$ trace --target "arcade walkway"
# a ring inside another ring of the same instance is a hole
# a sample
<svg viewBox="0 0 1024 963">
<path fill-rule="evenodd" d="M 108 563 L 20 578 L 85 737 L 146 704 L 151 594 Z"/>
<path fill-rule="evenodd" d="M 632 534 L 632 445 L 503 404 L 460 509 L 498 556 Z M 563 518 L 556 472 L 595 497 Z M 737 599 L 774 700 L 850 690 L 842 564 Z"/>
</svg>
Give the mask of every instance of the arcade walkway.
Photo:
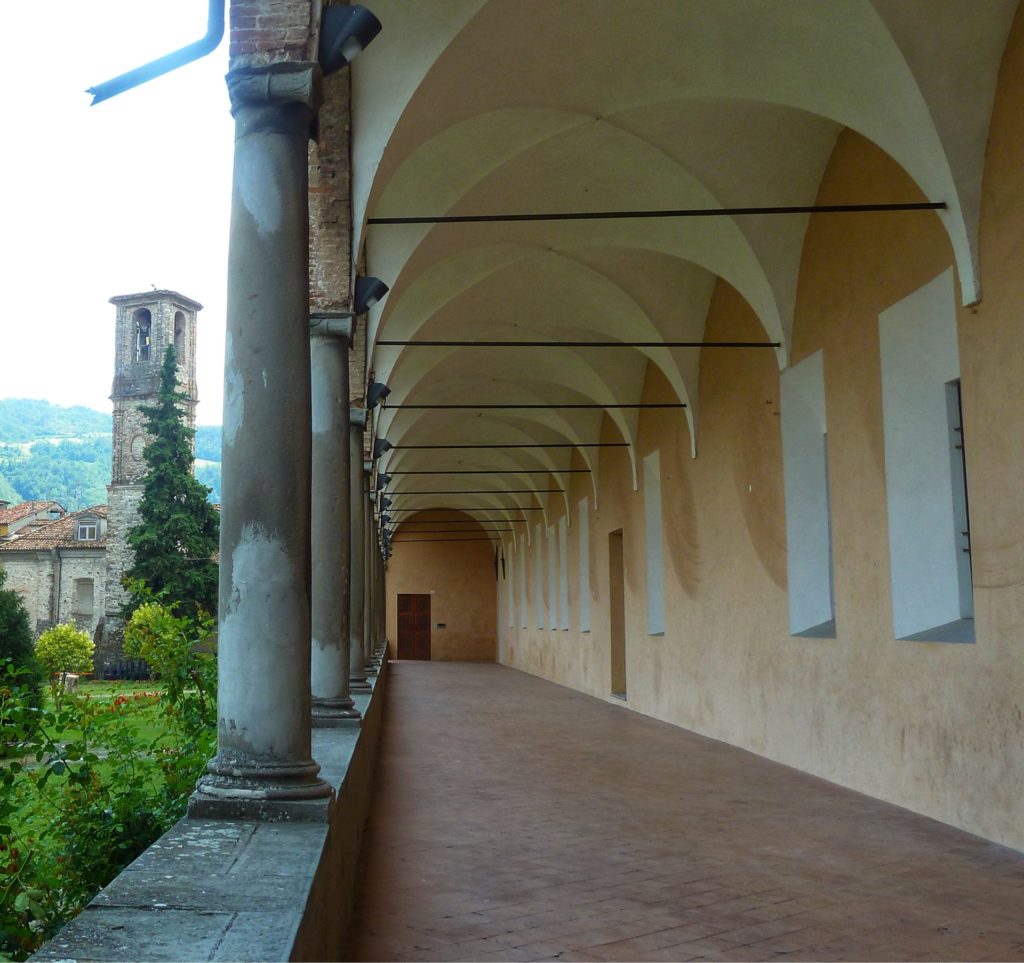
<svg viewBox="0 0 1024 963">
<path fill-rule="evenodd" d="M 361 893 L 350 960 L 1024 960 L 1024 856 L 738 750 L 500 666 L 405 662 L 393 664 L 374 806 L 365 842 Z"/>
</svg>

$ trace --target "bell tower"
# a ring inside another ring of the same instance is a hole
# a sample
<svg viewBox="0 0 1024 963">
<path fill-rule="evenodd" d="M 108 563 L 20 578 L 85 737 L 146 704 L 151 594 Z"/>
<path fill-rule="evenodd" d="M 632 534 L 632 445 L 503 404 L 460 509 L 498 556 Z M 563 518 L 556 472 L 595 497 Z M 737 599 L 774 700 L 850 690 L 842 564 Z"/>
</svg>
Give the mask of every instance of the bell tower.
<svg viewBox="0 0 1024 963">
<path fill-rule="evenodd" d="M 113 405 L 112 472 L 108 495 L 107 562 L 104 629 L 96 651 L 96 666 L 101 672 L 104 659 L 120 658 L 122 623 L 120 613 L 127 596 L 120 582 L 134 560 L 126 536 L 136 522 L 147 468 L 143 454 L 149 440 L 141 407 L 155 403 L 159 390 L 160 372 L 168 345 L 174 345 L 178 368 L 178 384 L 186 396 L 183 406 L 189 427 L 195 428 L 197 397 L 196 372 L 196 320 L 203 305 L 172 290 L 154 290 L 146 292 L 112 297 L 109 302 L 116 307 L 113 380 L 111 398 Z"/>
</svg>

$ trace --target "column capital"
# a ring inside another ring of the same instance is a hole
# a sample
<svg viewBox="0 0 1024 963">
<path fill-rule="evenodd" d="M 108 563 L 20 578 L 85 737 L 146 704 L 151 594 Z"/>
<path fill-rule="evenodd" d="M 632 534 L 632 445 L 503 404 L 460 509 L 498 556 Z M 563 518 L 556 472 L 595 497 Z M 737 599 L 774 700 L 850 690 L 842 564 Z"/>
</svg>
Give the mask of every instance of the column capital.
<svg viewBox="0 0 1024 963">
<path fill-rule="evenodd" d="M 311 336 L 338 338 L 344 340 L 346 347 L 352 348 L 354 333 L 354 323 L 353 314 L 346 312 L 320 312 L 310 312 L 310 332 Z"/>
<path fill-rule="evenodd" d="M 368 410 L 365 408 L 350 408 L 350 428 L 357 429 L 364 431 L 366 427 L 368 418 Z"/>
<path fill-rule="evenodd" d="M 323 101 L 323 82 L 321 68 L 316 62 L 282 62 L 259 67 L 238 68 L 227 73 L 226 80 L 233 117 L 244 108 L 299 106 L 307 108 L 311 118 L 315 118 Z M 311 121 L 310 137 L 315 135 L 315 123 Z M 275 123 L 267 119 L 268 126 Z"/>
</svg>

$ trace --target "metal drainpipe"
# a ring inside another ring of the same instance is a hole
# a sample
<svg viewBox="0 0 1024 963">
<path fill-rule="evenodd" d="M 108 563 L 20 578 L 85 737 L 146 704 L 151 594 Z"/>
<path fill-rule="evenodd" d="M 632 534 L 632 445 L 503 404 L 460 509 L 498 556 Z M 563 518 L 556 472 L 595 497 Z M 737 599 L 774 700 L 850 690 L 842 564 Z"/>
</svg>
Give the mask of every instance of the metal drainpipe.
<svg viewBox="0 0 1024 963">
<path fill-rule="evenodd" d="M 224 34 L 225 24 L 225 0 L 209 0 L 207 32 L 201 39 L 105 82 L 90 88 L 85 92 L 93 95 L 92 106 L 125 91 L 133 88 L 209 54 L 218 46 Z"/>
</svg>

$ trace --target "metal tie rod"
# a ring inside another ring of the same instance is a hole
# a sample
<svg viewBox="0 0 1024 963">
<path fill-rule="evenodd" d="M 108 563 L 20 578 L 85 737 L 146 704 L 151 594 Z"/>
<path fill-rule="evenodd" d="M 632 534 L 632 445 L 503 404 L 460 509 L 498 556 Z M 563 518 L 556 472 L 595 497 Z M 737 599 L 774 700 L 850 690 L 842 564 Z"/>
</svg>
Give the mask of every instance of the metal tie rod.
<svg viewBox="0 0 1024 963">
<path fill-rule="evenodd" d="M 405 445 L 401 444 L 393 445 L 391 450 L 434 450 L 457 449 L 521 449 L 544 448 L 577 448 L 592 447 L 596 448 L 615 447 L 629 447 L 629 443 L 624 442 L 616 443 L 550 443 L 542 444 L 538 443 L 522 444 L 449 444 L 427 445 Z"/>
<path fill-rule="evenodd" d="M 644 210 L 460 215 L 387 217 L 372 217 L 367 220 L 369 225 L 396 225 L 519 222 L 587 220 L 605 220 L 643 218 L 683 218 L 728 217 L 756 215 L 826 214 L 831 213 L 874 213 L 908 211 L 947 210 L 946 202 L 915 202 L 911 203 L 895 203 L 777 206 Z"/>
<path fill-rule="evenodd" d="M 446 519 L 418 519 L 409 523 L 419 525 L 442 525 L 480 523 L 507 524 L 528 521 L 525 519 L 489 518 L 475 518 L 468 520 Z M 494 509 L 477 509 L 417 509 L 413 511 L 441 511 L 445 510 L 452 511 L 465 511 L 496 510 Z M 515 506 L 511 506 L 509 510 L 517 510 Z M 397 525 L 403 523 L 396 520 Z"/>
<path fill-rule="evenodd" d="M 455 539 L 446 538 L 442 539 L 396 539 L 391 541 L 391 545 L 396 545 L 406 543 L 468 542 L 492 542 L 494 539 L 487 538 L 483 538 L 473 537 L 475 538 Z"/>
<path fill-rule="evenodd" d="M 591 473 L 591 469 L 583 468 L 571 469 L 504 469 L 500 470 L 494 469 L 442 469 L 420 470 L 402 470 L 389 468 L 388 475 L 457 475 L 468 474 L 472 475 L 481 474 L 489 475 L 500 474 L 516 474 Z"/>
<path fill-rule="evenodd" d="M 585 403 L 545 403 L 473 404 L 410 404 L 404 403 L 382 406 L 388 410 L 556 410 L 567 410 L 571 409 L 586 410 L 627 409 L 678 409 L 687 408 L 686 403 L 635 403 L 613 404 Z"/>
<path fill-rule="evenodd" d="M 632 342 L 604 341 L 483 341 L 427 340 L 411 339 L 413 340 L 378 340 L 375 346 L 402 347 L 476 347 L 499 348 L 666 348 L 776 348 L 782 346 L 780 341 L 654 341 Z"/>
<path fill-rule="evenodd" d="M 563 493 L 564 489 L 554 489 L 536 490 L 530 489 L 508 490 L 439 490 L 417 491 L 399 491 L 391 493 L 392 497 L 408 495 L 440 495 L 463 494 L 532 494 Z"/>
<path fill-rule="evenodd" d="M 541 507 L 533 506 L 532 507 L 516 506 L 485 506 L 463 507 L 433 506 L 435 507 L 411 508 L 389 508 L 386 513 L 390 514 L 401 512 L 407 513 L 416 512 L 439 511 L 484 511 L 507 510 L 530 511 L 540 511 L 545 510 Z"/>
</svg>

